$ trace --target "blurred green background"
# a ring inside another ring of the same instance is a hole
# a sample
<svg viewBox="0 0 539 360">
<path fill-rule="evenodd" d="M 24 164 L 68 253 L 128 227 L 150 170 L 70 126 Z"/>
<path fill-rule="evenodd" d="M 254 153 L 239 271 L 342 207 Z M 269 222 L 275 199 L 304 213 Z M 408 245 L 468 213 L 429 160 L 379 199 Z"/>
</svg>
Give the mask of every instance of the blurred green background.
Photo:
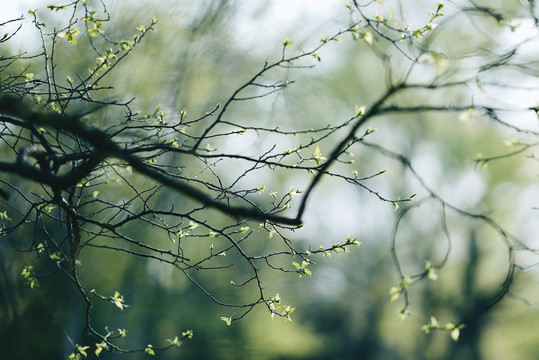
<svg viewBox="0 0 539 360">
<path fill-rule="evenodd" d="M 402 306 L 401 300 L 391 303 L 388 290 L 398 282 L 390 252 L 390 239 L 396 212 L 369 193 L 331 178 L 323 181 L 305 217 L 305 228 L 293 235 L 300 247 L 329 245 L 355 234 L 363 245 L 349 254 L 336 254 L 316 261 L 311 278 L 265 270 L 265 285 L 281 295 L 285 303 L 296 307 L 292 323 L 273 318 L 261 307 L 229 326 L 219 319 L 232 311 L 214 304 L 182 276 L 165 265 L 113 253 L 84 253 L 82 275 L 87 282 L 105 294 L 120 289 L 130 307 L 122 312 L 112 306 L 99 305 L 94 311 L 95 327 L 126 328 L 128 336 L 117 343 L 122 347 L 166 344 L 164 340 L 191 328 L 196 335 L 179 349 L 157 354 L 158 359 L 495 359 L 531 360 L 539 357 L 539 311 L 515 297 L 508 297 L 486 314 L 468 323 L 457 343 L 444 332 L 422 333 L 421 328 L 433 314 L 442 322 L 455 322 L 485 306 L 503 283 L 508 250 L 493 230 L 452 212 L 446 213 L 452 239 L 452 252 L 447 266 L 439 274 L 439 280 L 420 283 L 410 291 L 411 316 L 401 321 L 396 313 Z M 110 96 L 136 99 L 135 107 L 149 113 L 158 105 L 173 113 L 185 108 L 192 114 L 202 114 L 221 102 L 263 66 L 265 59 L 278 59 L 285 36 L 293 40 L 292 51 L 302 52 L 348 23 L 348 13 L 343 2 L 281 1 L 116 1 L 107 6 L 113 18 L 106 31 L 118 38 L 131 36 L 134 27 L 156 16 L 159 27 L 108 80 L 116 88 Z M 382 117 L 370 125 L 378 129 L 373 140 L 407 156 L 430 186 L 452 203 L 477 212 L 495 210 L 493 216 L 516 236 L 532 244 L 538 231 L 537 212 L 531 208 L 538 205 L 537 164 L 523 157 L 499 161 L 482 170 L 474 169 L 472 160 L 477 152 L 494 153 L 511 133 L 478 116 L 465 122 L 456 122 L 455 114 L 424 113 Z M 385 69 L 366 43 L 345 38 L 321 51 L 322 62 L 314 68 L 282 70 L 275 78 L 295 80 L 295 84 L 268 98 L 231 107 L 228 117 L 286 128 L 313 128 L 351 117 L 356 104 L 369 104 L 385 91 Z M 84 323 L 82 302 L 69 282 L 57 277 L 42 279 L 40 288 L 30 289 L 22 283 L 20 273 L 24 265 L 35 262 L 35 255 L 17 252 L 36 235 L 31 228 L 1 238 L 0 358 L 63 359 L 73 351 L 68 338 L 79 341 Z M 403 221 L 398 237 L 398 250 L 405 273 L 419 273 L 427 260 L 440 261 L 448 246 L 441 229 L 441 210 L 437 202 L 426 202 Z M 409 195 L 420 190 L 416 181 L 397 163 L 366 149 L 355 153 L 355 167 L 364 175 L 387 168 L 389 174 L 372 186 L 386 196 Z M 235 273 L 211 272 L 203 276 L 205 285 L 222 299 L 248 299 L 249 295 L 229 285 Z M 67 74 L 82 72 L 94 61 L 84 46 L 71 47 L 66 44 L 58 66 Z M 304 188 L 306 179 L 276 172 L 258 180 L 273 191 L 285 192 L 291 187 Z M 516 274 L 514 293 L 531 301 L 539 298 L 536 272 Z M 495 46 L 497 24 L 491 24 L 494 40 L 490 43 L 474 32 L 453 35 L 464 42 Z M 21 34 L 19 42 L 3 43 L 3 53 L 37 45 Z M 446 91 L 437 94 L 423 93 L 417 97 L 462 101 L 462 93 Z M 412 4 L 410 11 L 425 12 L 426 0 Z M 151 238 L 153 229 L 142 228 L 129 230 Z M 123 359 L 129 356 L 103 353 L 101 359 Z M 439 40 L 449 54 L 455 42 Z M 261 234 L 261 247 L 271 247 L 271 242 Z M 41 272 L 53 272 L 51 265 L 41 264 Z M 242 152 L 261 145 L 246 143 Z M 150 358 L 140 352 L 128 358 Z M 162 194 L 161 202 L 178 195 Z M 277 144 L 285 150 L 294 144 Z M 130 191 L 119 186 L 111 191 Z"/>
</svg>

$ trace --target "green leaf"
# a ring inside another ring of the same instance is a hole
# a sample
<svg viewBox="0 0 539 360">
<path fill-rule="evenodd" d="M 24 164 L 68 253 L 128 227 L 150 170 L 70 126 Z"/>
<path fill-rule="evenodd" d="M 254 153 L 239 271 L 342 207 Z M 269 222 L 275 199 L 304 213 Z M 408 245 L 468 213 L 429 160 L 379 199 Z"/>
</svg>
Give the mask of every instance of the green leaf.
<svg viewBox="0 0 539 360">
<path fill-rule="evenodd" d="M 300 277 L 307 275 L 311 276 L 312 274 L 312 273 L 307 267 L 309 264 L 310 263 L 304 260 L 305 261 L 302 261 L 301 265 L 298 263 L 294 261 L 292 263 Z"/>
<path fill-rule="evenodd" d="M 391 287 L 389 292 L 390 296 L 390 301 L 393 302 L 397 300 L 400 296 L 402 292 L 400 288 L 398 287 Z"/>
<path fill-rule="evenodd" d="M 148 355 L 155 356 L 155 351 L 153 350 L 153 346 L 150 344 L 148 344 L 144 351 L 144 352 L 148 354 Z"/>
<path fill-rule="evenodd" d="M 7 215 L 7 211 L 2 211 L 4 212 L 0 212 L 0 220 L 11 221 L 13 220 Z"/>
<path fill-rule="evenodd" d="M 74 29 L 70 29 L 67 33 L 58 33 L 58 36 L 61 37 L 65 37 L 66 40 L 74 45 L 78 44 L 77 43 L 77 39 L 76 37 L 80 35 L 80 31 L 76 28 L 72 28 Z"/>
<path fill-rule="evenodd" d="M 363 116 L 365 113 L 365 106 L 358 107 L 360 106 L 356 105 L 355 104 L 356 115 L 359 116 Z"/>
<path fill-rule="evenodd" d="M 39 286 L 39 284 L 36 277 L 34 276 L 32 272 L 33 266 L 29 265 L 26 265 L 23 269 L 21 273 L 24 279 L 26 284 L 30 286 L 32 289 Z"/>
<path fill-rule="evenodd" d="M 91 38 L 94 38 L 98 36 L 101 31 L 94 23 L 93 27 L 89 28 L 88 29 L 88 33 Z M 122 42 L 121 45 L 122 50 L 126 50 L 127 48 L 126 42 Z"/>
<path fill-rule="evenodd" d="M 28 278 L 29 277 L 31 273 L 30 272 L 33 268 L 33 266 L 29 265 L 28 265 L 24 267 L 21 273 L 22 276 L 26 278 Z"/>
<path fill-rule="evenodd" d="M 58 5 L 47 5 L 47 9 L 52 10 L 50 11 L 54 10 L 57 11 L 66 9 L 66 6 Z"/>
<path fill-rule="evenodd" d="M 222 322 L 223 321 L 229 326 L 231 325 L 232 319 L 231 317 L 221 317 Z"/>
<path fill-rule="evenodd" d="M 292 44 L 292 40 L 291 42 L 287 36 L 283 41 L 283 43 L 282 43 L 284 47 L 286 47 Z"/>
<path fill-rule="evenodd" d="M 430 319 L 430 326 L 433 328 L 439 328 L 439 324 L 437 320 L 434 316 L 431 316 Z"/>
<path fill-rule="evenodd" d="M 374 41 L 374 38 L 372 34 L 368 29 L 363 35 L 363 39 L 370 45 L 372 45 Z"/>
<path fill-rule="evenodd" d="M 357 240 L 357 236 L 348 236 L 346 240 L 346 241 L 345 245 L 353 245 L 357 247 L 358 247 L 362 244 Z"/>
<path fill-rule="evenodd" d="M 126 306 L 124 303 L 124 297 L 117 291 L 115 291 L 114 295 L 111 299 L 111 300 L 116 306 L 122 310 Z"/>
<path fill-rule="evenodd" d="M 405 309 L 399 309 L 401 310 L 397 311 L 397 314 L 401 320 L 405 320 L 407 318 L 411 315 L 411 313 Z"/>
<path fill-rule="evenodd" d="M 54 253 L 49 255 L 49 258 L 53 261 L 58 261 L 62 260 L 62 253 L 59 251 L 58 251 Z"/>
<path fill-rule="evenodd" d="M 89 346 L 78 346 L 77 349 L 77 351 L 81 354 L 86 358 L 87 357 L 87 353 L 86 350 L 89 349 Z"/>
<path fill-rule="evenodd" d="M 405 276 L 401 283 L 403 287 L 411 287 L 409 286 L 413 285 L 413 281 L 409 276 Z"/>
<path fill-rule="evenodd" d="M 444 329 L 448 331 L 453 331 L 451 330 L 455 329 L 455 325 L 452 323 L 449 322 L 444 325 Z"/>
<path fill-rule="evenodd" d="M 100 355 L 103 350 L 103 349 L 108 350 L 108 346 L 105 341 L 100 342 L 102 343 L 98 343 L 94 344 L 96 345 L 95 355 L 98 356 Z"/>
<path fill-rule="evenodd" d="M 313 154 L 313 158 L 317 165 L 320 165 L 320 161 L 323 160 L 327 160 L 327 158 L 323 156 L 322 155 L 318 146 L 317 146 Z"/>
<path fill-rule="evenodd" d="M 192 221 L 190 221 L 188 227 L 188 231 L 190 231 L 198 227 L 199 225 L 196 223 Z"/>
<path fill-rule="evenodd" d="M 434 281 L 438 279 L 438 276 L 430 261 L 428 261 L 425 266 L 425 270 L 429 279 L 434 280 Z"/>
<path fill-rule="evenodd" d="M 188 330 L 184 332 L 182 332 L 182 337 L 184 338 L 191 339 L 194 335 L 194 331 L 192 330 Z"/>
<path fill-rule="evenodd" d="M 178 336 L 174 336 L 176 337 L 172 340 L 171 339 L 167 339 L 167 343 L 168 341 L 170 345 L 173 345 L 179 347 L 181 346 L 181 342 L 179 340 Z"/>
</svg>

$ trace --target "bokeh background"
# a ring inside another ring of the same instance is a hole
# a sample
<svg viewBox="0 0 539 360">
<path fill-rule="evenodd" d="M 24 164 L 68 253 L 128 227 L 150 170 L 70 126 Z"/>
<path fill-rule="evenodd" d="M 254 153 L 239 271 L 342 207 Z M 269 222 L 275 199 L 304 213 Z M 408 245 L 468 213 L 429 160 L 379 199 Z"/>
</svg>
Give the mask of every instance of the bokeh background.
<svg viewBox="0 0 539 360">
<path fill-rule="evenodd" d="M 478 222 L 448 211 L 452 251 L 447 265 L 439 274 L 439 280 L 421 283 L 410 291 L 411 316 L 402 321 L 397 314 L 403 303 L 390 301 L 389 289 L 398 282 L 389 246 L 396 212 L 370 193 L 329 178 L 319 187 L 306 215 L 304 228 L 293 236 L 305 248 L 342 242 L 348 235 L 356 235 L 363 245 L 349 254 L 337 254 L 318 260 L 311 277 L 267 271 L 265 285 L 279 293 L 285 302 L 296 307 L 292 322 L 271 318 L 262 307 L 228 327 L 219 317 L 230 315 L 230 310 L 217 306 L 184 278 L 164 265 L 115 253 L 85 254 L 83 276 L 104 294 L 120 288 L 130 307 L 123 311 L 104 305 L 94 311 L 96 323 L 129 331 L 121 346 L 165 345 L 164 339 L 191 328 L 196 335 L 179 349 L 157 354 L 158 359 L 489 359 L 533 360 L 539 356 L 539 310 L 527 303 L 539 298 L 536 270 L 517 274 L 513 296 L 509 296 L 484 315 L 468 323 L 457 343 L 444 332 L 425 334 L 420 330 L 432 314 L 444 322 L 457 322 L 485 306 L 503 283 L 507 264 L 507 249 L 496 233 Z M 114 97 L 135 98 L 136 107 L 147 113 L 158 105 L 173 113 L 185 108 L 192 114 L 202 114 L 221 102 L 263 66 L 265 60 L 279 58 L 284 37 L 292 39 L 292 52 L 317 46 L 319 39 L 348 25 L 349 15 L 343 1 L 122 1 L 107 2 L 112 19 L 106 31 L 118 38 L 130 37 L 135 26 L 157 17 L 159 30 L 143 42 L 113 74 Z M 473 212 L 496 211 L 491 215 L 524 243 L 537 246 L 539 193 L 537 161 L 517 156 L 490 164 L 486 169 L 474 169 L 473 159 L 476 153 L 494 154 L 513 133 L 479 116 L 457 122 L 455 114 L 423 113 L 376 119 L 374 140 L 408 157 L 428 185 L 450 202 Z M 322 62 L 314 68 L 282 70 L 281 79 L 295 80 L 295 84 L 272 97 L 231 107 L 229 116 L 286 128 L 313 128 L 351 117 L 355 104 L 369 104 L 385 91 L 385 69 L 366 43 L 345 38 L 321 51 Z M 23 284 L 19 272 L 36 257 L 19 251 L 35 235 L 28 229 L 0 239 L 1 261 L 0 358 L 65 359 L 73 350 L 69 339 L 78 340 L 84 321 L 82 303 L 70 283 L 58 277 L 41 280 L 41 287 L 32 290 Z M 405 273 L 419 273 L 427 260 L 440 261 L 449 246 L 441 228 L 441 210 L 435 201 L 427 201 L 403 221 L 398 236 L 398 251 Z M 365 174 L 387 169 L 387 176 L 376 180 L 374 189 L 387 196 L 422 194 L 416 180 L 398 163 L 366 150 L 355 154 L 355 167 Z M 446 52 L 457 55 L 476 45 L 495 48 L 512 39 L 497 38 L 498 25 L 488 23 L 490 41 L 463 17 L 459 26 L 447 27 Z M 66 73 L 84 72 L 94 60 L 82 43 L 75 47 L 65 46 L 60 64 Z M 222 298 L 240 299 L 249 296 L 231 287 L 227 273 L 211 272 L 205 279 L 207 287 Z M 39 48 L 37 33 L 28 20 L 22 32 L 0 50 L 4 54 Z M 291 187 L 303 188 L 306 180 L 275 173 L 259 181 L 268 188 L 283 193 Z M 39 0 L 0 5 L 1 21 L 45 5 Z M 458 104 L 466 95 L 449 91 L 417 94 L 422 99 L 450 99 Z M 409 16 L 420 22 L 431 2 L 415 1 L 409 5 Z M 152 237 L 152 229 L 131 229 L 142 236 Z M 532 266 L 534 259 L 523 253 L 519 260 Z M 128 358 L 124 355 L 103 353 L 100 358 Z M 247 151 L 257 144 L 234 144 Z M 510 2 L 497 1 L 498 6 L 511 8 Z M 272 247 L 266 236 L 260 246 Z M 130 358 L 146 358 L 145 354 L 132 354 Z M 120 186 L 113 191 L 130 191 Z M 285 150 L 291 144 L 278 144 Z"/>
</svg>

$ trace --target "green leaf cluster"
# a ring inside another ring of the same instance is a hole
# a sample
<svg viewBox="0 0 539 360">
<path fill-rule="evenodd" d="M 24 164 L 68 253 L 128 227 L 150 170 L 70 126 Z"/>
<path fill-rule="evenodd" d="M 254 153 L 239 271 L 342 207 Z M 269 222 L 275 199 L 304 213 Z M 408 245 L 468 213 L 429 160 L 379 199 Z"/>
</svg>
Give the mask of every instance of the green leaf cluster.
<svg viewBox="0 0 539 360">
<path fill-rule="evenodd" d="M 35 276 L 32 271 L 34 267 L 30 265 L 26 265 L 23 269 L 21 273 L 25 283 L 33 289 L 34 288 L 39 286 L 39 283 L 36 276 Z"/>
<path fill-rule="evenodd" d="M 294 261 L 292 263 L 300 277 L 307 275 L 311 276 L 312 274 L 312 272 L 306 267 L 311 263 L 308 261 L 303 260 L 301 264 L 298 264 L 300 263 Z"/>
<path fill-rule="evenodd" d="M 275 294 L 277 295 L 270 297 L 269 301 L 268 301 L 272 319 L 276 315 L 283 317 L 288 321 L 292 321 L 291 316 L 291 314 L 295 311 L 295 307 L 290 307 L 292 306 L 282 304 L 282 302 L 281 298 L 279 294 Z"/>
<path fill-rule="evenodd" d="M 443 325 L 441 325 L 435 317 L 431 315 L 429 322 L 422 326 L 422 330 L 427 334 L 434 330 L 440 330 L 448 332 L 453 340 L 456 341 L 459 339 L 461 329 L 464 328 L 464 324 L 456 325 L 450 322 Z"/>
<path fill-rule="evenodd" d="M 404 277 L 400 283 L 395 286 L 390 288 L 389 293 L 391 297 L 391 302 L 393 302 L 397 300 L 408 287 L 412 286 L 413 282 L 411 278 L 409 277 Z"/>
<path fill-rule="evenodd" d="M 66 32 L 60 32 L 56 35 L 61 38 L 65 38 L 66 40 L 74 45 L 77 45 L 77 36 L 81 35 L 80 34 L 80 30 L 79 32 L 78 28 L 73 28 Z"/>
</svg>

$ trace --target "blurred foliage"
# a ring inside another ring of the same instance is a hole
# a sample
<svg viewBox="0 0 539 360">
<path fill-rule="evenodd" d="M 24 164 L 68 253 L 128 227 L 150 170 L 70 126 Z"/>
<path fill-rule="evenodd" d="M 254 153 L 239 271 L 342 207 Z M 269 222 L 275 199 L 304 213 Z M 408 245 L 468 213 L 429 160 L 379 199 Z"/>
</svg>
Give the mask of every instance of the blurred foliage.
<svg viewBox="0 0 539 360">
<path fill-rule="evenodd" d="M 158 353 L 158 359 L 390 359 L 535 359 L 539 350 L 537 340 L 539 313 L 517 296 L 532 300 L 538 298 L 536 273 L 519 274 L 515 287 L 519 289 L 481 317 L 471 317 L 456 342 L 444 332 L 423 333 L 421 329 L 434 313 L 442 326 L 485 308 L 502 283 L 508 259 L 497 235 L 476 221 L 454 213 L 446 213 L 447 227 L 451 228 L 452 253 L 447 266 L 437 273 L 438 281 L 421 282 L 410 291 L 411 316 L 399 321 L 400 300 L 390 303 L 389 289 L 398 282 L 389 249 L 395 212 L 366 192 L 325 178 L 305 222 L 305 228 L 293 236 L 298 243 L 316 248 L 340 241 L 350 234 L 357 234 L 363 246 L 352 254 L 335 254 L 309 267 L 313 275 L 299 278 L 297 273 L 266 274 L 268 292 L 280 293 L 285 303 L 296 307 L 292 323 L 270 318 L 266 309 L 258 308 L 229 327 L 219 318 L 233 316 L 231 309 L 218 307 L 185 279 L 159 262 L 131 257 L 121 253 L 83 252 L 81 274 L 91 286 L 110 296 L 119 288 L 128 307 L 122 310 L 99 303 L 94 326 L 128 330 L 122 347 L 136 347 L 148 343 L 165 346 L 164 340 L 187 329 L 194 329 L 194 337 L 175 350 Z M 263 66 L 265 59 L 279 56 L 281 43 L 259 43 L 257 51 L 244 47 L 236 37 L 241 29 L 234 28 L 246 14 L 240 3 L 222 0 L 197 2 L 119 2 L 109 9 L 114 21 L 107 25 L 107 32 L 129 37 L 135 25 L 157 17 L 159 30 L 140 46 L 102 86 L 114 84 L 114 96 L 120 93 L 125 101 L 135 97 L 136 107 L 150 113 L 158 104 L 166 111 L 185 108 L 196 117 L 214 107 Z M 517 235 L 528 238 L 536 237 L 537 216 L 526 228 L 523 215 L 515 210 L 529 204 L 519 195 L 527 190 L 537 195 L 537 162 L 519 156 L 490 163 L 486 169 L 473 169 L 475 153 L 495 154 L 510 133 L 478 114 L 456 123 L 454 113 L 412 113 L 384 116 L 377 120 L 372 140 L 411 159 L 430 187 L 458 205 L 482 211 L 496 210 L 495 217 Z M 278 75 L 296 84 L 262 100 L 231 106 L 229 117 L 252 118 L 253 123 L 286 128 L 289 123 L 302 123 L 304 128 L 319 127 L 352 116 L 355 103 L 368 104 L 384 93 L 386 69 L 366 42 L 346 40 L 322 51 L 320 65 L 313 69 L 285 69 Z M 34 253 L 18 252 L 21 241 L 46 235 L 29 231 L 2 238 L 0 245 L 1 280 L 0 333 L 2 356 L 10 359 L 65 358 L 73 351 L 71 341 L 80 342 L 84 305 L 67 280 L 42 278 L 33 290 L 24 284 L 20 274 L 26 264 L 33 263 Z M 422 272 L 426 259 L 438 264 L 443 258 L 448 245 L 441 219 L 430 215 L 442 212 L 435 201 L 427 201 L 411 210 L 401 223 L 396 250 L 407 274 Z M 449 60 L 439 66 L 455 66 L 454 79 L 460 77 L 458 67 L 450 60 L 469 53 L 472 47 L 488 53 L 494 48 L 502 30 L 496 19 L 485 16 L 456 19 L 460 25 L 448 27 L 432 42 Z M 388 169 L 389 176 L 377 180 L 376 189 L 388 196 L 411 195 L 418 183 L 398 161 L 388 162 L 381 154 L 366 148 L 353 155 L 354 165 L 361 175 Z M 226 301 L 240 302 L 250 298 L 250 292 L 235 289 L 229 282 L 242 274 L 242 267 L 203 275 L 204 285 Z M 63 57 L 57 61 L 61 76 L 86 72 L 93 59 L 86 56 L 90 45 L 81 40 L 76 47 L 68 42 L 61 44 Z M 419 90 L 413 96 L 408 93 L 398 98 L 399 103 L 411 104 L 426 97 L 458 105 L 467 101 L 458 89 L 440 91 Z M 299 176 L 292 180 L 278 170 L 259 180 L 271 191 L 285 193 L 292 185 L 301 188 L 309 180 Z M 515 2 L 506 1 L 478 2 L 508 14 L 522 10 Z M 297 51 L 294 32 L 297 28 L 314 25 L 307 19 L 289 24 L 290 46 Z M 163 190 L 154 201 L 163 203 L 176 198 L 175 205 L 180 208 L 185 200 Z M 219 147 L 263 147 L 264 137 L 258 143 L 222 142 Z M 248 246 L 270 248 L 273 242 L 262 233 Z M 53 264 L 36 263 L 39 273 L 55 274 Z M 153 237 L 151 228 L 129 228 L 139 236 Z M 477 33 L 474 22 L 488 22 L 489 34 Z M 130 188 L 112 184 L 107 191 L 129 194 Z M 406 10 L 413 13 L 429 7 L 424 0 Z M 402 54 L 391 53 L 397 77 Z M 189 251 L 207 251 L 208 238 Z M 346 7 L 334 9 L 338 17 L 346 20 Z M 257 21 L 271 24 L 273 19 L 258 15 Z M 118 355 L 102 352 L 99 358 L 112 359 Z M 248 33 L 256 38 L 257 27 L 251 27 Z M 297 144 L 277 144 L 285 150 Z M 39 71 L 29 60 L 29 71 Z M 429 75 L 425 72 L 412 75 L 418 78 Z M 135 354 L 132 358 L 143 358 L 149 355 Z M 154 238 L 166 244 L 167 238 Z M 325 64 L 325 55 L 333 58 Z"/>
</svg>

